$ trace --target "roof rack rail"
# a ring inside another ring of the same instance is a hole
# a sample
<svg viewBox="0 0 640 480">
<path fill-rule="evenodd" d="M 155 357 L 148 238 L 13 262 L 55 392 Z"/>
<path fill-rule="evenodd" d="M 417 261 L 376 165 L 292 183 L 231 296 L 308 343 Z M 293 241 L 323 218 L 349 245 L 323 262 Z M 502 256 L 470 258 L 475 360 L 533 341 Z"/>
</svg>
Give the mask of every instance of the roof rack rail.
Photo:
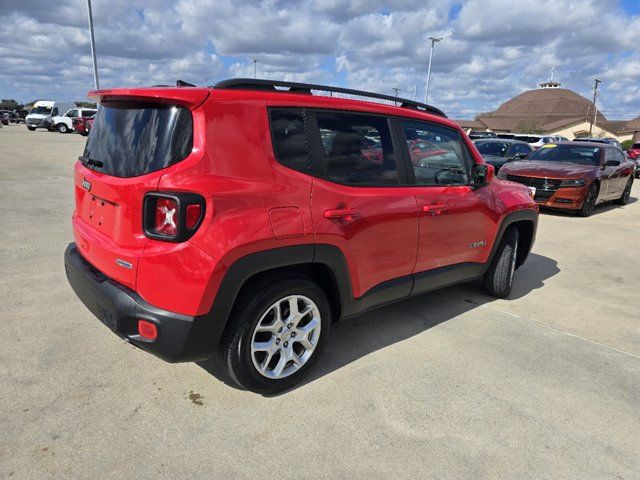
<svg viewBox="0 0 640 480">
<path fill-rule="evenodd" d="M 393 96 L 357 90 L 339 87 L 273 80 L 254 79 L 242 78 L 235 78 L 221 81 L 215 84 L 212 88 L 219 89 L 235 89 L 277 91 L 276 87 L 288 88 L 288 93 L 294 93 L 311 94 L 311 90 L 339 93 L 350 95 L 380 99 L 400 103 L 401 107 L 424 111 L 446 118 L 444 112 L 437 108 L 426 104 Z"/>
</svg>

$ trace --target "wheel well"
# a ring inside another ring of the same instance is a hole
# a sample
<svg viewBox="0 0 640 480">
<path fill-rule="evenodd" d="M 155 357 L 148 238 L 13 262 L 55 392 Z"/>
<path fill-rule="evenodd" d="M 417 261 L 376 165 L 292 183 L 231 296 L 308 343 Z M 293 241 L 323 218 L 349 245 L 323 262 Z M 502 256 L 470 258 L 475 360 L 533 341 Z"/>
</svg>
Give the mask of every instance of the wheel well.
<svg viewBox="0 0 640 480">
<path fill-rule="evenodd" d="M 328 298 L 331 306 L 333 322 L 340 318 L 341 307 L 338 289 L 334 273 L 327 265 L 319 263 L 309 263 L 275 268 L 259 272 L 254 274 L 245 281 L 238 292 L 236 299 L 240 297 L 246 289 L 248 289 L 257 282 L 261 282 L 266 278 L 280 278 L 289 274 L 301 274 L 309 277 L 324 291 Z"/>
<path fill-rule="evenodd" d="M 518 228 L 518 247 L 516 263 L 517 266 L 522 265 L 525 261 L 531 248 L 534 237 L 534 226 L 533 222 L 527 220 L 523 220 L 512 223 L 509 228 Z"/>
</svg>

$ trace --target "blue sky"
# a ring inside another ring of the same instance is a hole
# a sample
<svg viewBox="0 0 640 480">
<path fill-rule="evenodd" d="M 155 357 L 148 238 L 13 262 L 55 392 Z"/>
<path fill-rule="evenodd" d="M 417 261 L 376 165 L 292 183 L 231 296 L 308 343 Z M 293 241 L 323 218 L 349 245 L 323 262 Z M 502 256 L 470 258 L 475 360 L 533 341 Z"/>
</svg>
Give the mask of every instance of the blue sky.
<svg viewBox="0 0 640 480">
<path fill-rule="evenodd" d="M 273 0 L 251 1 L 229 0 L 94 0 L 94 17 L 101 86 L 108 87 L 173 83 L 178 78 L 198 84 L 211 83 L 224 78 L 253 75 L 252 59 L 257 58 L 259 77 L 333 84 L 391 94 L 394 87 L 410 98 L 416 87 L 419 99 L 423 98 L 429 49 L 425 36 L 436 35 L 444 38 L 436 47 L 429 101 L 456 118 L 470 118 L 479 112 L 493 110 L 504 101 L 547 80 L 552 66 L 556 67 L 556 78 L 567 88 L 590 97 L 594 78 L 603 79 L 598 105 L 609 118 L 629 119 L 640 114 L 640 0 L 397 0 L 391 3 L 377 0 Z M 69 0 L 55 4 L 47 0 L 16 1 L 0 0 L 0 97 L 27 101 L 39 98 L 82 100 L 93 85 L 85 0 Z"/>
</svg>

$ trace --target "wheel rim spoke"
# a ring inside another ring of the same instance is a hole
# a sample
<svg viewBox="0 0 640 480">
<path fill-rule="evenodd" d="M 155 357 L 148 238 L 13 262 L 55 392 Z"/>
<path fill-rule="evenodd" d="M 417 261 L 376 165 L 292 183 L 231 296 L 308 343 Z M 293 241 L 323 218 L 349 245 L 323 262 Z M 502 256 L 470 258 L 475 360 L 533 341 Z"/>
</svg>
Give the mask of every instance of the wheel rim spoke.
<svg viewBox="0 0 640 480">
<path fill-rule="evenodd" d="M 271 379 L 277 379 L 284 378 L 296 372 L 306 364 L 317 346 L 321 328 L 320 313 L 316 304 L 306 296 L 298 295 L 292 295 L 280 299 L 266 310 L 254 329 L 251 342 L 251 355 L 254 366 L 261 375 Z M 288 308 L 288 316 L 283 319 L 283 308 Z M 306 322 L 303 326 L 297 326 L 302 322 Z"/>
</svg>

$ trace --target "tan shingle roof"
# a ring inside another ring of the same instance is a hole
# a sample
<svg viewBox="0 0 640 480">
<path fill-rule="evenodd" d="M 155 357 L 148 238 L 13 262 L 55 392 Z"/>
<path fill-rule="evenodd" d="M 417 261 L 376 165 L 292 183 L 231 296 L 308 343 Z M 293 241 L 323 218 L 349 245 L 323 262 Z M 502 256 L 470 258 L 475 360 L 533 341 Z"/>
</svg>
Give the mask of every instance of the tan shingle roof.
<svg viewBox="0 0 640 480">
<path fill-rule="evenodd" d="M 576 123 L 581 120 L 593 119 L 593 102 L 570 90 L 559 88 L 542 88 L 525 92 L 504 103 L 495 111 L 489 114 L 479 116 L 479 119 L 491 129 L 516 131 L 522 123 L 534 124 L 540 131 L 551 131 Z M 606 124 L 606 118 L 598 112 L 597 123 L 602 125 Z"/>
</svg>

